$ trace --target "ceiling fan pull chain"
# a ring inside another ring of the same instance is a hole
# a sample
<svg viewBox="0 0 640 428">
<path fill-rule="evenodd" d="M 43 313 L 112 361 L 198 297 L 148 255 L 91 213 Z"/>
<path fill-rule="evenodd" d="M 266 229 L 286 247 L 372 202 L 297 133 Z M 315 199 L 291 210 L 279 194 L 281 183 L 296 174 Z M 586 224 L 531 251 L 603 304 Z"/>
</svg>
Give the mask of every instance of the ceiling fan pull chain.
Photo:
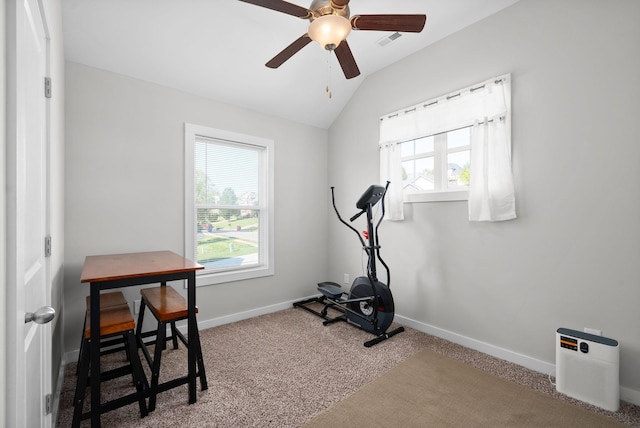
<svg viewBox="0 0 640 428">
<path fill-rule="evenodd" d="M 331 68 L 330 59 L 331 51 L 327 50 L 326 56 L 327 72 L 327 84 L 325 90 L 328 95 L 328 98 L 331 99 L 332 97 L 332 93 L 330 89 L 331 81 Z"/>
</svg>

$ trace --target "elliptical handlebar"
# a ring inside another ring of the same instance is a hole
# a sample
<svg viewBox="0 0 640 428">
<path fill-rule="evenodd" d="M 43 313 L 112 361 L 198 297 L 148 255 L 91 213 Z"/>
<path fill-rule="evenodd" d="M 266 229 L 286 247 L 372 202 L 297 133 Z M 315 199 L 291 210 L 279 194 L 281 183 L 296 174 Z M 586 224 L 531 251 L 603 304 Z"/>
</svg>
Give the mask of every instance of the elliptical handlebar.
<svg viewBox="0 0 640 428">
<path fill-rule="evenodd" d="M 337 216 L 340 222 L 341 222 L 349 228 L 355 232 L 363 247 L 366 247 L 366 244 L 360 234 L 359 231 L 352 226 L 344 220 L 342 219 L 335 203 L 334 188 L 332 185 L 331 189 L 332 199 L 332 203 Z M 358 217 L 367 210 L 363 210 L 351 219 L 351 221 L 355 220 Z"/>
<path fill-rule="evenodd" d="M 378 229 L 385 215 L 385 198 L 390 182 L 387 181 L 385 187 L 377 185 L 373 185 L 368 188 L 357 202 L 356 207 L 362 209 L 348 220 L 352 222 L 365 213 L 371 210 L 374 205 L 380 201 L 382 205 L 381 211 L 381 215 L 374 228 L 368 223 L 369 239 L 370 245 L 368 246 L 357 229 L 343 219 L 338 210 L 335 202 L 334 187 L 331 187 L 332 199 L 332 203 L 337 216 L 339 220 L 356 234 L 362 246 L 367 252 L 370 258 L 369 269 L 369 274 L 373 273 L 374 278 L 376 277 L 375 270 L 375 258 L 377 258 L 385 268 L 387 276 L 387 287 L 390 283 L 390 269 L 380 255 L 380 248 L 378 234 Z M 372 217 L 370 212 L 367 217 Z"/>
<path fill-rule="evenodd" d="M 363 210 L 361 211 L 350 218 L 349 221 L 352 222 L 358 218 L 359 217 L 367 211 L 365 210 Z"/>
<path fill-rule="evenodd" d="M 387 191 L 390 184 L 390 181 L 387 181 L 385 185 L 385 189 L 384 193 L 381 198 L 382 214 L 377 224 L 376 229 L 376 233 L 377 231 L 377 226 L 378 228 L 385 215 L 385 204 L 384 204 Z"/>
<path fill-rule="evenodd" d="M 387 287 L 391 288 L 390 287 L 390 281 L 391 283 L 390 274 L 390 270 L 388 266 L 385 262 L 380 255 L 380 248 L 378 234 L 378 229 L 385 215 L 385 199 L 388 188 L 390 184 L 390 181 L 387 181 L 385 187 L 385 191 L 382 196 L 381 205 L 382 203 L 381 215 L 376 225 L 375 230 L 375 242 L 378 244 L 375 250 L 376 251 L 376 255 L 378 259 L 384 267 L 386 271 L 387 277 Z"/>
</svg>

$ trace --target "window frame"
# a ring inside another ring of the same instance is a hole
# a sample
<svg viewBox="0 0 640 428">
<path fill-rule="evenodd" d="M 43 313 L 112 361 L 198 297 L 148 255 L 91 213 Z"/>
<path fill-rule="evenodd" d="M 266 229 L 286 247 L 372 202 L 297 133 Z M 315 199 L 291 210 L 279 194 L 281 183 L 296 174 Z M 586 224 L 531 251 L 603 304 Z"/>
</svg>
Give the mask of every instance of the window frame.
<svg viewBox="0 0 640 428">
<path fill-rule="evenodd" d="M 233 267 L 215 271 L 205 269 L 197 271 L 197 286 L 211 285 L 275 275 L 274 224 L 274 141 L 266 138 L 252 136 L 194 124 L 184 123 L 185 158 L 185 182 L 184 231 L 185 257 L 197 260 L 194 250 L 197 242 L 197 212 L 195 196 L 195 142 L 200 138 L 219 142 L 224 145 L 257 147 L 261 149 L 260 163 L 261 167 L 259 206 L 260 210 L 260 261 L 259 265 Z"/>
</svg>

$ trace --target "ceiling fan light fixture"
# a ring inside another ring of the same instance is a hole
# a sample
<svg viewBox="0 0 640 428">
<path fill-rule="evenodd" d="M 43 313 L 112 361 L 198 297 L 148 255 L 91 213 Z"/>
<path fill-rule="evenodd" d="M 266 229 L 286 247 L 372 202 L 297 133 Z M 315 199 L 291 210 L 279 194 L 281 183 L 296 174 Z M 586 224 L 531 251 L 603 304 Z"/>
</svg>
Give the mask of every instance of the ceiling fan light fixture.
<svg viewBox="0 0 640 428">
<path fill-rule="evenodd" d="M 313 40 L 317 42 L 327 50 L 334 50 L 349 34 L 351 30 L 351 25 L 348 19 L 338 15 L 332 14 L 328 14 L 314 19 L 309 26 L 308 31 L 308 36 Z"/>
</svg>

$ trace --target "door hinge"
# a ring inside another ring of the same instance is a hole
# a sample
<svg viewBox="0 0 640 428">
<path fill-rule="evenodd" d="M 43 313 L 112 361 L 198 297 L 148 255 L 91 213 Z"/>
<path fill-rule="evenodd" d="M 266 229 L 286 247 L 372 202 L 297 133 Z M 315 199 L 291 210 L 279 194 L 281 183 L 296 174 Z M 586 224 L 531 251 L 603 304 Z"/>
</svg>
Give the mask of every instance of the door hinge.
<svg viewBox="0 0 640 428">
<path fill-rule="evenodd" d="M 51 245 L 51 237 L 52 236 L 48 235 L 45 237 L 44 246 L 44 256 L 46 257 L 50 257 L 51 255 L 52 250 Z"/>
<path fill-rule="evenodd" d="M 45 397 L 46 414 L 51 414 L 52 412 L 52 394 L 46 394 Z"/>
<path fill-rule="evenodd" d="M 44 80 L 44 94 L 46 98 L 51 98 L 52 96 L 52 85 L 51 78 L 49 77 L 45 77 Z"/>
</svg>

